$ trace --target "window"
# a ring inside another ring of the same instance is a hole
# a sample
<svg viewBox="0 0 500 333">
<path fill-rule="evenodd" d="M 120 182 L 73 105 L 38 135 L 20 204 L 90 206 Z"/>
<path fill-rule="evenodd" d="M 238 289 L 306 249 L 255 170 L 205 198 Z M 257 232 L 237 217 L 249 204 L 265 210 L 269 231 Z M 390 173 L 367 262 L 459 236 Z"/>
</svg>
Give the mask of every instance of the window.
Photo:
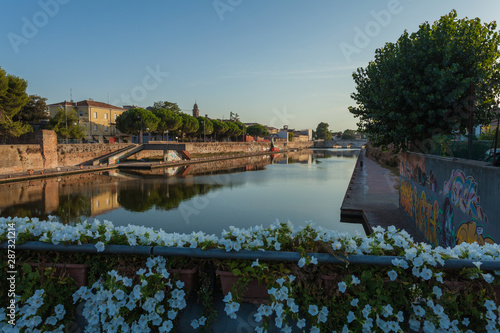
<svg viewBox="0 0 500 333">
<path fill-rule="evenodd" d="M 118 115 L 116 114 L 114 114 L 114 119 L 116 120 Z"/>
<path fill-rule="evenodd" d="M 108 115 L 106 112 L 104 115 L 104 119 L 108 119 Z"/>
<path fill-rule="evenodd" d="M 97 117 L 97 112 L 94 112 L 93 114 L 93 118 L 96 119 Z"/>
<path fill-rule="evenodd" d="M 94 131 L 97 131 L 98 128 L 97 125 L 94 125 Z"/>
<path fill-rule="evenodd" d="M 108 126 L 106 124 L 104 127 L 105 132 L 109 131 L 108 130 Z"/>
<path fill-rule="evenodd" d="M 83 111 L 80 111 L 79 114 L 80 117 L 83 117 Z"/>
</svg>

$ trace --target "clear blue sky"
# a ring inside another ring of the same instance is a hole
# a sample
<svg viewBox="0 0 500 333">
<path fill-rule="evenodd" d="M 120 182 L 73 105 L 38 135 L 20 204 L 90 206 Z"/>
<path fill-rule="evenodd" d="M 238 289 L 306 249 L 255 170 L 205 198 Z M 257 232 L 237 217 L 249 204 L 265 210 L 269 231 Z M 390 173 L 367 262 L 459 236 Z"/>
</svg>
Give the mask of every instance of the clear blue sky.
<svg viewBox="0 0 500 333">
<path fill-rule="evenodd" d="M 239 114 L 242 122 L 256 122 L 277 127 L 287 124 L 291 128 L 315 128 L 320 121 L 328 122 L 332 130 L 354 129 L 356 122 L 347 109 L 353 102 L 349 95 L 355 90 L 351 74 L 357 67 L 364 66 L 373 58 L 374 50 L 388 42 L 393 42 L 406 30 L 415 32 L 423 21 L 433 22 L 453 9 L 457 10 L 459 17 L 479 17 L 484 22 L 491 22 L 500 16 L 500 0 L 442 0 L 438 1 L 384 0 L 343 1 L 325 0 L 232 0 L 178 1 L 168 0 L 150 1 L 110 0 L 93 1 L 73 0 L 12 1 L 2 0 L 0 4 L 0 66 L 9 73 L 26 79 L 29 83 L 28 92 L 48 98 L 48 104 L 70 99 L 70 88 L 74 100 L 93 99 L 114 104 L 119 106 L 131 103 L 146 107 L 159 100 L 175 102 L 186 112 L 190 112 L 196 100 L 202 113 L 214 118 L 228 118 L 231 111 Z"/>
</svg>

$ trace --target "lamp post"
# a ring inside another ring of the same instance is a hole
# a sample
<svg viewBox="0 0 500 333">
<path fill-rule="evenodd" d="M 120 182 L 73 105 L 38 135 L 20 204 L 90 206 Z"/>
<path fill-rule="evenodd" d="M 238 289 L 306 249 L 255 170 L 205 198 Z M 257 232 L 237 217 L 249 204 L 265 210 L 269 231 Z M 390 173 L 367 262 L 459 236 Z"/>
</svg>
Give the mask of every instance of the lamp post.
<svg viewBox="0 0 500 333">
<path fill-rule="evenodd" d="M 65 139 L 67 145 L 68 141 L 68 131 L 67 116 L 67 109 L 68 108 L 64 107 L 65 115 L 65 124 L 66 130 L 65 134 L 66 140 Z"/>
<path fill-rule="evenodd" d="M 139 118 L 137 119 L 140 119 L 141 123 L 140 133 L 139 138 L 139 144 L 142 144 L 143 140 L 143 121 L 142 116 L 143 115 L 139 114 Z"/>
<path fill-rule="evenodd" d="M 204 134 L 203 132 L 204 136 L 203 134 L 204 141 L 202 142 L 205 142 L 205 120 L 201 120 L 202 125 L 203 123 Z"/>
</svg>

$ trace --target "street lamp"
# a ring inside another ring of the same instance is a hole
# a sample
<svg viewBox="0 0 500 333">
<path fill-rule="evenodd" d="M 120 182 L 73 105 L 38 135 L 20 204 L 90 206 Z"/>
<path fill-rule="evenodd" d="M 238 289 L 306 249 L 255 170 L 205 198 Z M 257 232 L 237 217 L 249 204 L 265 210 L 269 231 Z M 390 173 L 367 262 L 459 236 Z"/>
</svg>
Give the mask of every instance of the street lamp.
<svg viewBox="0 0 500 333">
<path fill-rule="evenodd" d="M 201 120 L 202 125 L 203 123 L 204 133 L 204 137 L 203 135 L 204 141 L 202 142 L 205 142 L 205 120 Z"/>
<path fill-rule="evenodd" d="M 142 116 L 143 115 L 139 114 L 139 118 L 137 118 L 141 120 L 141 123 L 140 134 L 139 139 L 139 144 L 142 144 L 143 140 L 143 121 Z"/>
</svg>

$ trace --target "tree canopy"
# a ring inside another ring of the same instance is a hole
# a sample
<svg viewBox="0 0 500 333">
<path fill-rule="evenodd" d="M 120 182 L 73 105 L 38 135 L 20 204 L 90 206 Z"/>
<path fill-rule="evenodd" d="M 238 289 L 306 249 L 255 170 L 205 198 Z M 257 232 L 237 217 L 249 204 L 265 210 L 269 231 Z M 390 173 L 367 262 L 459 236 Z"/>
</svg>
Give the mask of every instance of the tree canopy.
<svg viewBox="0 0 500 333">
<path fill-rule="evenodd" d="M 56 132 L 57 136 L 66 139 L 72 138 L 75 139 L 82 139 L 85 135 L 85 127 L 79 124 L 79 118 L 77 113 L 74 109 L 67 111 L 61 108 L 49 121 L 48 126 L 47 124 L 48 129 L 54 130 Z"/>
<path fill-rule="evenodd" d="M 474 106 L 474 125 L 487 123 L 492 117 L 491 111 L 500 90 L 500 53 L 499 49 L 500 39 L 495 22 L 482 24 L 479 19 L 457 19 L 457 11 L 453 11 L 432 24 L 424 22 L 416 33 L 409 34 L 406 30 L 396 43 L 389 43 L 375 52 L 375 59 L 365 68 L 358 68 L 353 75 L 357 91 L 351 95 L 357 105 L 348 109 L 359 119 L 358 128 L 367 134 L 372 144 L 386 146 L 393 143 L 396 148 L 406 149 L 410 146 L 414 149 L 424 151 L 426 144 L 433 136 L 465 133 L 469 120 L 469 107 Z"/>
<path fill-rule="evenodd" d="M 329 124 L 324 122 L 320 122 L 322 123 L 319 123 L 316 129 L 316 137 L 319 139 L 327 140 L 331 140 L 332 137 L 329 128 Z"/>
<path fill-rule="evenodd" d="M 218 137 L 216 136 L 223 137 L 226 132 L 228 129 L 228 125 L 224 122 L 220 120 L 216 119 L 212 119 L 211 121 L 214 129 L 213 128 L 213 133 L 215 136 L 216 139 Z"/>
<path fill-rule="evenodd" d="M 225 122 L 228 128 L 226 132 L 225 131 L 225 136 L 229 137 L 233 136 L 236 137 L 242 133 L 241 129 L 240 128 L 236 123 L 231 121 L 226 121 L 228 122 Z"/>
<path fill-rule="evenodd" d="M 8 136 L 18 136 L 32 130 L 31 126 L 25 124 L 19 121 L 12 120 L 13 118 L 29 100 L 28 94 L 26 93 L 27 83 L 24 79 L 8 74 L 0 67 L 0 135 Z"/>
<path fill-rule="evenodd" d="M 205 117 L 199 116 L 197 118 L 199 125 L 198 129 L 197 134 L 201 136 L 202 135 L 211 135 L 214 129 L 213 125 L 211 120 Z"/>
<path fill-rule="evenodd" d="M 35 124 L 41 121 L 49 118 L 46 112 L 48 108 L 46 102 L 48 100 L 37 95 L 30 95 L 27 104 L 23 106 L 19 112 L 12 118 L 15 121 L 20 121 L 24 123 Z"/>
<path fill-rule="evenodd" d="M 341 135 L 342 139 L 348 140 L 355 139 L 356 137 L 356 131 L 350 129 L 346 129 Z"/>
<path fill-rule="evenodd" d="M 160 108 L 162 109 L 157 109 L 153 110 L 153 113 L 159 120 L 156 130 L 161 133 L 168 131 L 174 131 L 179 129 L 182 125 L 182 116 L 178 113 L 168 109 Z"/>
<path fill-rule="evenodd" d="M 170 102 L 166 101 L 156 101 L 152 107 L 148 107 L 147 109 L 152 111 L 156 111 L 161 109 L 165 109 L 173 112 L 177 114 L 179 114 L 181 110 L 177 104 L 177 103 Z"/>
<path fill-rule="evenodd" d="M 252 125 L 247 128 L 247 134 L 255 137 L 261 136 L 259 137 L 264 137 L 269 135 L 269 132 L 265 126 L 258 124 L 254 124 L 256 125 Z"/>
<path fill-rule="evenodd" d="M 139 134 L 140 130 L 152 132 L 156 130 L 160 119 L 154 115 L 151 111 L 145 109 L 139 108 L 132 108 L 122 113 L 122 114 L 117 117 L 116 122 L 116 126 L 119 131 L 123 133 L 132 134 Z"/>
<path fill-rule="evenodd" d="M 181 116 L 183 120 L 182 123 L 181 127 L 179 129 L 182 133 L 183 134 L 190 135 L 194 134 L 198 131 L 199 125 L 199 124 L 196 118 L 190 115 L 185 113 L 181 113 Z"/>
</svg>

